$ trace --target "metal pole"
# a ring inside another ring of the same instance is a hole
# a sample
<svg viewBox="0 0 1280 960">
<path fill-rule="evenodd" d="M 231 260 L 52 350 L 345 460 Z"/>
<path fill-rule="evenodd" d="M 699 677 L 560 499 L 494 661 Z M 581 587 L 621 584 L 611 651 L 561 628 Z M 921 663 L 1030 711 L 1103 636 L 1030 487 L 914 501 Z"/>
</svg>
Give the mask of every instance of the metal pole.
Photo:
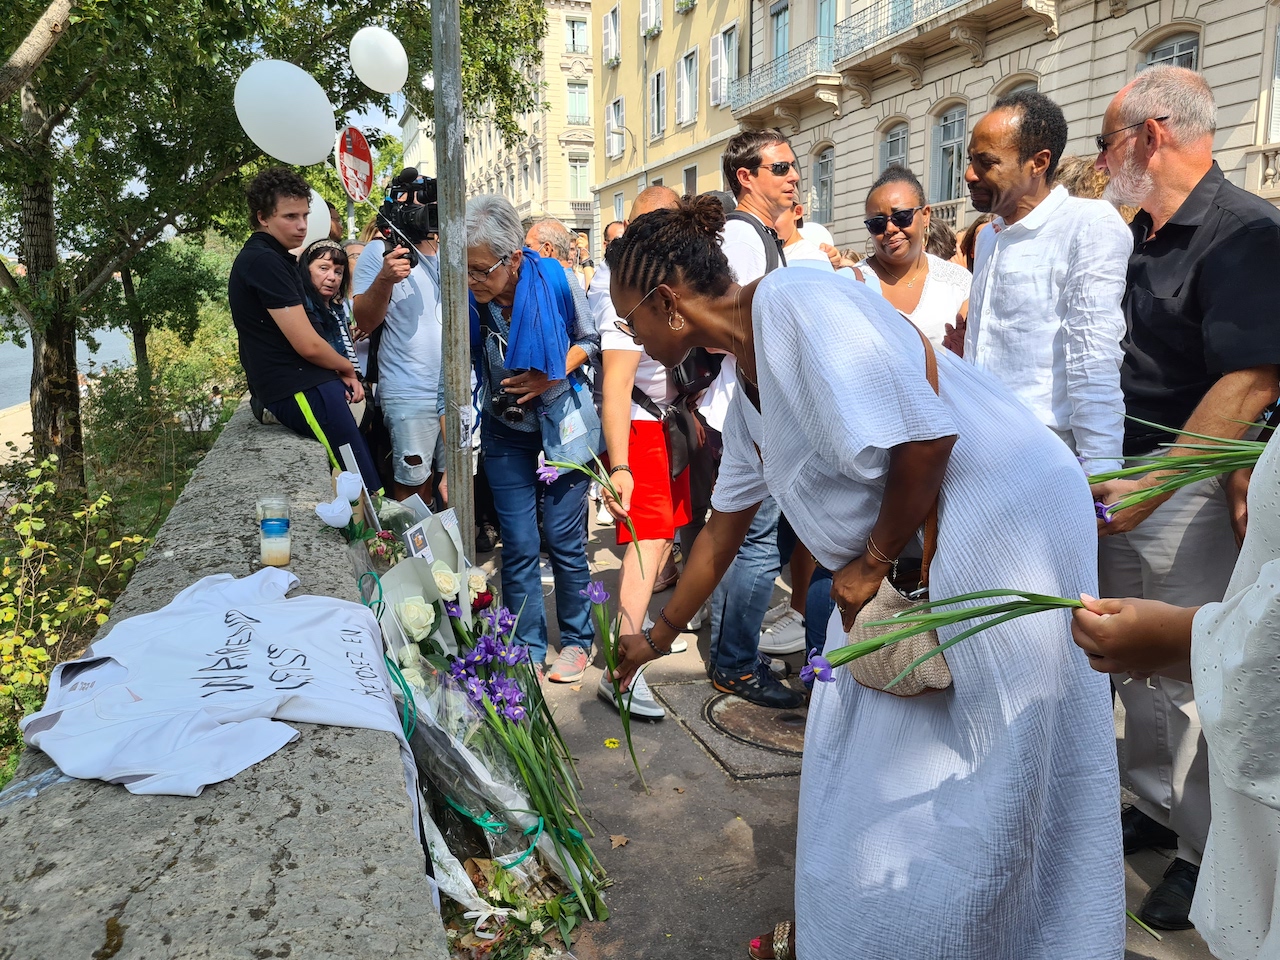
<svg viewBox="0 0 1280 960">
<path fill-rule="evenodd" d="M 440 254 L 444 365 L 446 404 L 446 462 L 449 502 L 456 512 L 465 551 L 474 551 L 475 531 L 471 436 L 472 413 L 470 384 L 471 366 L 466 268 L 464 138 L 459 0 L 431 0 L 435 141 L 441 235 Z"/>
</svg>

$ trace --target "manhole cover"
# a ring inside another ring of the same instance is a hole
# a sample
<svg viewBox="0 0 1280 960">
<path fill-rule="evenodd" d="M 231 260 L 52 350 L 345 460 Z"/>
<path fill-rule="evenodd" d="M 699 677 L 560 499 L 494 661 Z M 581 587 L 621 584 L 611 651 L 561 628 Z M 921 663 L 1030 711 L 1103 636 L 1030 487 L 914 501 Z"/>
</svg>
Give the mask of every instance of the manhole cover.
<svg viewBox="0 0 1280 960">
<path fill-rule="evenodd" d="M 717 730 L 738 741 L 778 753 L 797 757 L 802 755 L 807 710 L 805 706 L 792 710 L 780 710 L 754 705 L 734 695 L 721 693 L 709 699 L 703 707 L 704 718 Z"/>
</svg>

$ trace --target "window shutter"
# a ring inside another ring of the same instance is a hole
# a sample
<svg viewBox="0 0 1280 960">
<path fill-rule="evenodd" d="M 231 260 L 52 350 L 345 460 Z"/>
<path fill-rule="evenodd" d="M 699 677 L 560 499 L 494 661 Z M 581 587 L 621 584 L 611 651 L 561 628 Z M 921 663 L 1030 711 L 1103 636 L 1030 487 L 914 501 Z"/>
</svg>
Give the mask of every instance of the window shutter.
<svg viewBox="0 0 1280 960">
<path fill-rule="evenodd" d="M 688 75 L 689 79 L 687 95 L 689 103 L 689 108 L 687 117 L 689 121 L 696 119 L 698 106 L 698 89 L 697 84 L 699 65 L 698 55 L 696 51 L 690 56 Z"/>
<path fill-rule="evenodd" d="M 709 104 L 714 105 L 721 103 L 721 47 L 723 35 L 718 33 L 712 35 L 710 43 L 709 88 Z"/>
<path fill-rule="evenodd" d="M 642 0 L 640 7 L 640 29 L 642 36 L 649 29 L 651 21 L 651 6 L 649 0 Z"/>
<path fill-rule="evenodd" d="M 881 141 L 880 146 L 880 169 L 882 173 L 887 167 L 889 163 L 889 134 L 886 134 Z"/>
<path fill-rule="evenodd" d="M 611 12 L 604 15 L 602 22 L 602 49 L 603 59 L 607 61 L 612 58 L 611 17 Z"/>
<path fill-rule="evenodd" d="M 651 138 L 660 132 L 660 123 L 658 99 L 658 82 L 661 75 L 656 73 L 650 79 L 650 105 L 649 132 Z"/>
<path fill-rule="evenodd" d="M 616 155 L 620 157 L 625 153 L 625 102 L 619 97 L 617 112 L 617 126 L 618 130 L 616 142 Z"/>
<path fill-rule="evenodd" d="M 930 190 L 929 194 L 930 202 L 939 202 L 941 194 L 944 160 L 942 154 L 942 126 L 940 122 L 936 122 L 933 126 L 932 135 L 932 148 L 930 158 Z"/>
<path fill-rule="evenodd" d="M 684 70 L 684 63 L 682 59 L 677 65 L 676 118 L 677 123 L 685 123 L 688 118 L 686 112 L 687 85 Z"/>
</svg>

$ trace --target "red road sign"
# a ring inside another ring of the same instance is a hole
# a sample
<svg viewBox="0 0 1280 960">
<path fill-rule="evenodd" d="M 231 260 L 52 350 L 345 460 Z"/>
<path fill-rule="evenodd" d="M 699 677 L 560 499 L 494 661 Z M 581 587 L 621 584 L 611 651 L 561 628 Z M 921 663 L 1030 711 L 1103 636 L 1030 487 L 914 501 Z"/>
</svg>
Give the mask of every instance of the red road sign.
<svg viewBox="0 0 1280 960">
<path fill-rule="evenodd" d="M 371 151 L 367 139 L 357 127 L 349 126 L 339 133 L 336 148 L 339 173 L 344 189 L 354 201 L 361 202 L 368 198 L 372 188 L 373 174 Z"/>
</svg>

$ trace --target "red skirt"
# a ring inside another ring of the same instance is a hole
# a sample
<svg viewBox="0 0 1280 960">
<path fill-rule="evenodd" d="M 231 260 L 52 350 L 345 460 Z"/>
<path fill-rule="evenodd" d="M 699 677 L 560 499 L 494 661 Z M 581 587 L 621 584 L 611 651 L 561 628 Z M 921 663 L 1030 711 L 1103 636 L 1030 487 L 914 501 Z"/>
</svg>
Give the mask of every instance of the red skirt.
<svg viewBox="0 0 1280 960">
<path fill-rule="evenodd" d="M 629 515 L 639 540 L 673 540 L 677 529 L 689 523 L 692 515 L 689 476 L 687 469 L 674 479 L 670 478 L 665 433 L 661 422 L 633 420 L 630 429 L 628 449 L 629 466 L 634 480 L 634 487 Z M 629 543 L 633 537 L 625 522 L 615 523 L 618 545 Z"/>
</svg>

